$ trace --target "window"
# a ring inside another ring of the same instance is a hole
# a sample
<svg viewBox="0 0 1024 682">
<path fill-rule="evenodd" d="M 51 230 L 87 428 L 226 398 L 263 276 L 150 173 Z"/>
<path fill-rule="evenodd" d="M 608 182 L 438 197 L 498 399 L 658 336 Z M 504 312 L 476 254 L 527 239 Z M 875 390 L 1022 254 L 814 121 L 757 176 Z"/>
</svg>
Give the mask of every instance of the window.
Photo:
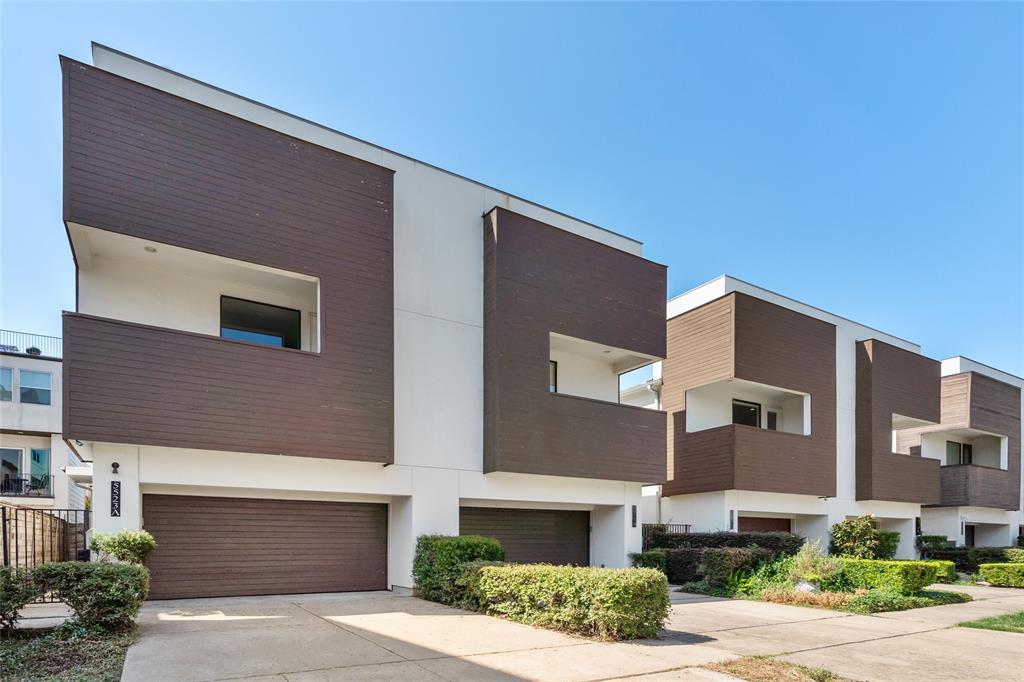
<svg viewBox="0 0 1024 682">
<path fill-rule="evenodd" d="M 557 361 L 549 361 L 549 392 L 554 393 L 558 393 L 557 376 Z"/>
<path fill-rule="evenodd" d="M 34 484 L 44 486 L 48 484 L 48 477 L 50 473 L 50 451 L 47 449 L 33 449 L 30 450 L 30 456 L 28 466 L 28 472 Z"/>
<path fill-rule="evenodd" d="M 734 399 L 732 402 L 733 424 L 741 424 L 756 427 L 760 427 L 760 420 L 761 406 L 760 404 Z"/>
<path fill-rule="evenodd" d="M 766 428 L 769 430 L 779 430 L 779 420 L 778 418 L 779 414 L 776 410 L 768 410 L 766 413 Z"/>
<path fill-rule="evenodd" d="M 273 305 L 244 300 L 227 296 L 221 296 L 221 337 L 264 345 L 296 349 L 300 349 L 300 338 L 301 316 L 300 311 Z"/>
<path fill-rule="evenodd" d="M 0 401 L 12 401 L 13 395 L 13 370 L 10 368 L 0 368 Z"/>
<path fill-rule="evenodd" d="M 22 486 L 21 481 L 19 477 L 22 470 L 21 466 L 22 450 L 17 448 L 0 448 L 0 494 L 6 494 L 11 495 L 20 493 Z"/>
<path fill-rule="evenodd" d="M 973 459 L 973 448 L 971 444 L 962 444 L 958 442 L 950 441 L 946 441 L 946 465 L 971 464 Z"/>
<path fill-rule="evenodd" d="M 20 401 L 24 403 L 46 405 L 51 405 L 51 373 L 26 370 L 22 369 L 19 373 L 20 383 Z"/>
</svg>

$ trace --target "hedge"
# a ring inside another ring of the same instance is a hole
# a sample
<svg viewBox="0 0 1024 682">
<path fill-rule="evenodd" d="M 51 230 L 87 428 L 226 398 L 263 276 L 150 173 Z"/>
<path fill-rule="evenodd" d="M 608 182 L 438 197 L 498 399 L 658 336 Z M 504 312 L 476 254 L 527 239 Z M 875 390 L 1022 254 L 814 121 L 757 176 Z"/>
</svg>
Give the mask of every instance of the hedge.
<svg viewBox="0 0 1024 682">
<path fill-rule="evenodd" d="M 747 548 L 755 546 L 767 550 L 773 555 L 794 555 L 805 541 L 797 534 L 782 532 L 769 532 L 765 533 L 751 532 L 736 533 L 732 532 L 707 532 L 703 533 L 655 533 L 651 536 L 649 549 L 710 548 Z"/>
<path fill-rule="evenodd" d="M 94 530 L 90 542 L 90 547 L 104 557 L 108 556 L 123 562 L 138 564 L 143 564 L 156 547 L 155 539 L 150 533 L 144 530 L 122 530 L 111 535 Z"/>
<path fill-rule="evenodd" d="M 665 574 L 667 570 L 666 565 L 667 556 L 664 550 L 657 549 L 655 550 L 650 550 L 639 553 L 633 553 L 629 554 L 633 567 L 658 569 Z"/>
<path fill-rule="evenodd" d="M 413 577 L 422 597 L 428 600 L 446 604 L 457 604 L 464 598 L 464 588 L 457 583 L 462 573 L 462 565 L 470 562 L 481 561 L 503 561 L 504 551 L 499 542 L 493 538 L 474 535 L 453 536 L 427 535 L 418 537 L 413 564 Z"/>
<path fill-rule="evenodd" d="M 991 585 L 995 586 L 1010 587 L 1024 587 L 1024 563 L 987 563 L 979 566 L 979 571 L 983 579 Z"/>
<path fill-rule="evenodd" d="M 977 572 L 981 564 L 990 563 L 1024 563 L 1024 548 L 1002 547 L 953 547 L 942 549 L 933 549 L 925 547 L 922 551 L 923 558 L 933 560 L 948 560 L 953 561 L 958 571 L 969 573 Z"/>
<path fill-rule="evenodd" d="M 467 565 L 460 581 L 467 589 L 466 599 L 478 605 L 482 611 L 518 622 L 555 629 L 580 635 L 610 639 L 633 639 L 655 637 L 662 628 L 669 611 L 668 583 L 664 573 L 648 568 L 612 569 L 534 564 L 479 565 Z"/>
<path fill-rule="evenodd" d="M 949 548 L 950 542 L 947 536 L 943 535 L 922 535 L 918 537 L 917 542 L 920 549 L 925 550 L 940 550 Z"/>
<path fill-rule="evenodd" d="M 936 581 L 944 583 L 952 583 L 957 581 L 957 575 L 954 562 L 945 560 L 923 560 L 917 563 L 924 563 L 936 567 Z"/>
<path fill-rule="evenodd" d="M 39 596 L 39 590 L 27 570 L 13 567 L 0 567 L 0 635 L 6 638 L 12 634 L 21 611 L 24 606 Z"/>
<path fill-rule="evenodd" d="M 890 588 L 898 591 L 905 595 L 912 594 L 935 582 L 939 570 L 937 566 L 927 562 L 857 559 L 842 557 L 842 579 L 852 588 Z"/>
<path fill-rule="evenodd" d="M 31 573 L 33 579 L 42 591 L 51 593 L 68 604 L 74 612 L 76 621 L 84 627 L 110 631 L 119 631 L 130 627 L 149 591 L 149 571 L 142 566 L 134 564 L 94 563 L 69 561 L 42 565 L 33 569 Z"/>
<path fill-rule="evenodd" d="M 759 564 L 774 557 L 770 551 L 762 548 L 726 547 L 698 548 L 663 549 L 666 559 L 666 567 L 665 572 L 670 582 L 676 584 L 703 581 L 712 586 L 721 586 L 726 584 L 731 576 L 736 572 L 753 569 Z"/>
<path fill-rule="evenodd" d="M 896 555 L 901 536 L 899 532 L 886 530 L 878 530 L 876 533 L 878 543 L 875 549 L 875 557 L 879 559 L 893 559 Z"/>
</svg>

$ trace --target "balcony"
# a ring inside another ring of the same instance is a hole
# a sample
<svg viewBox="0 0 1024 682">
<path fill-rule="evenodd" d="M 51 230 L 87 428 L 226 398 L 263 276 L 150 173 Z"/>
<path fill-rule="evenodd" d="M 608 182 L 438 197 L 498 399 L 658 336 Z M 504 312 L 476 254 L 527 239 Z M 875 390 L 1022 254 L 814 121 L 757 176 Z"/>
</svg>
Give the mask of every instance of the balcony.
<svg viewBox="0 0 1024 682">
<path fill-rule="evenodd" d="M 941 494 L 939 506 L 969 506 L 1013 510 L 1019 506 L 1017 487 L 1010 472 L 1002 469 L 975 464 L 943 465 L 940 470 Z"/>
<path fill-rule="evenodd" d="M 0 497 L 30 497 L 53 498 L 53 475 L 13 475 L 5 474 L 0 481 Z"/>
<path fill-rule="evenodd" d="M 341 368 L 328 354 L 265 346 L 208 335 L 74 313 L 64 313 L 64 337 L 68 342 L 64 362 L 65 389 L 64 436 L 87 441 L 317 457 L 386 463 L 392 461 L 390 383 L 379 387 L 371 368 Z"/>
<path fill-rule="evenodd" d="M 811 436 L 777 431 L 737 424 L 731 424 L 694 432 L 686 432 L 680 423 L 675 425 L 676 432 L 674 460 L 675 466 L 671 481 L 665 486 L 665 495 L 671 495 L 729 490 L 737 490 L 829 496 L 835 495 L 835 454 Z"/>
<path fill-rule="evenodd" d="M 49 359 L 58 359 L 62 357 L 62 340 L 57 337 L 0 329 L 0 352 L 8 353 L 21 354 Z"/>
</svg>

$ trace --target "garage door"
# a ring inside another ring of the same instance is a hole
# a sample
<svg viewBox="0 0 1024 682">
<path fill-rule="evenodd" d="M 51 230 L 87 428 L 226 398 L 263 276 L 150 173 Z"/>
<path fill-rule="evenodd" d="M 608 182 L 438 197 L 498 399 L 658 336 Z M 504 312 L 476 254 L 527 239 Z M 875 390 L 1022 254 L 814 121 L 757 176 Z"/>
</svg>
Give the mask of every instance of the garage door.
<svg viewBox="0 0 1024 682">
<path fill-rule="evenodd" d="M 545 510 L 496 508 L 460 507 L 460 535 L 474 534 L 496 537 L 505 549 L 507 561 L 522 563 L 539 563 L 589 565 L 590 512 L 583 511 Z"/>
<path fill-rule="evenodd" d="M 791 520 L 786 518 L 748 517 L 740 516 L 738 526 L 739 532 L 791 532 Z"/>
<path fill-rule="evenodd" d="M 161 495 L 143 495 L 143 527 L 154 535 L 158 546 L 146 564 L 151 570 L 151 599 L 377 590 L 387 588 L 387 505 L 376 504 Z"/>
</svg>

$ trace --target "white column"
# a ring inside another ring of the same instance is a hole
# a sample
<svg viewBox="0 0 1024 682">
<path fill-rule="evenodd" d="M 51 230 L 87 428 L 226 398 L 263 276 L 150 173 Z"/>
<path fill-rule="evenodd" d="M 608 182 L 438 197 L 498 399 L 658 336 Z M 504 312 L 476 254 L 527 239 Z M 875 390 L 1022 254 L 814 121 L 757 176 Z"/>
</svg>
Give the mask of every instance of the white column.
<svg viewBox="0 0 1024 682">
<path fill-rule="evenodd" d="M 106 533 L 112 533 L 124 529 L 134 530 L 143 527 L 143 522 L 139 481 L 139 454 L 137 446 L 98 444 L 93 447 L 94 462 L 93 467 L 93 496 L 92 529 Z M 116 480 L 120 485 L 120 516 L 112 516 L 111 494 L 112 485 Z M 115 461 L 118 465 L 118 473 L 114 475 L 112 466 Z"/>
<path fill-rule="evenodd" d="M 391 586 L 413 588 L 413 581 L 411 573 L 416 541 L 419 536 L 430 534 L 459 535 L 459 488 L 457 471 L 419 467 L 413 467 L 412 472 L 412 496 L 393 498 L 390 507 L 389 548 L 389 573 Z"/>
<path fill-rule="evenodd" d="M 640 485 L 626 484 L 625 489 L 625 505 L 597 505 L 591 513 L 591 564 L 595 566 L 603 566 L 611 568 L 622 568 L 631 565 L 627 554 L 641 551 L 642 545 L 640 507 L 642 500 Z"/>
</svg>

